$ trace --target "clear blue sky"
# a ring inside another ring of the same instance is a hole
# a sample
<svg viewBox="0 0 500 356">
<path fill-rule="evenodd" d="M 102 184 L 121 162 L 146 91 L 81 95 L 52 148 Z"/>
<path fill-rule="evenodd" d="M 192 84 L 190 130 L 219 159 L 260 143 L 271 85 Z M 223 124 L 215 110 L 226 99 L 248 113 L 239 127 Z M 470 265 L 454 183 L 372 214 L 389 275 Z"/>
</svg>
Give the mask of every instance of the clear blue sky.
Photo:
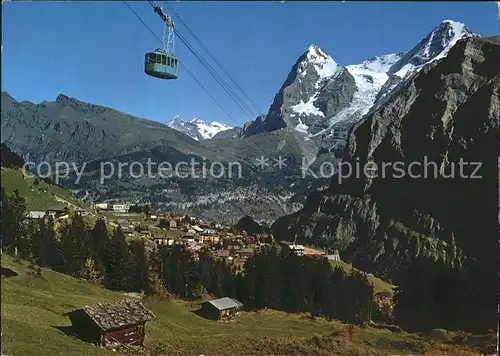
<svg viewBox="0 0 500 356">
<path fill-rule="evenodd" d="M 187 119 L 195 117 L 211 121 L 221 121 L 233 126 L 234 122 L 225 115 L 189 75 L 181 69 L 179 80 L 161 80 L 147 76 L 143 72 L 144 53 L 158 46 L 157 41 L 121 1 L 111 2 L 39 2 L 3 3 L 2 20 L 2 91 L 8 91 L 16 100 L 29 100 L 37 103 L 46 100 L 52 101 L 60 93 L 93 103 L 112 107 L 140 117 L 164 121 L 178 114 Z M 243 88 L 261 112 L 265 113 L 298 56 L 314 43 L 320 46 L 340 64 L 354 64 L 372 56 L 408 50 L 443 20 L 450 19 L 463 22 L 474 32 L 490 36 L 498 34 L 498 21 L 495 3 L 454 2 L 382 2 L 378 3 L 332 2 L 173 2 L 172 4 L 190 27 Z M 178 57 L 240 124 L 248 120 L 178 39 L 176 45 Z M 130 2 L 130 4 L 160 37 L 162 32 L 162 23 L 147 2 Z M 186 30 L 177 22 L 179 31 L 195 45 Z"/>
</svg>

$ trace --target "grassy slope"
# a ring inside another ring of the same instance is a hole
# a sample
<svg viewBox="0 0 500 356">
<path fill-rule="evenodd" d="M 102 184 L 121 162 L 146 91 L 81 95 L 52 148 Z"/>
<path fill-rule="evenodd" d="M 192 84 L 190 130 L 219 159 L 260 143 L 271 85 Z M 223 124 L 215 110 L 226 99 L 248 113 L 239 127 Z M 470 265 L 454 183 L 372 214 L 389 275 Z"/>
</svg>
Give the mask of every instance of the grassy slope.
<svg viewBox="0 0 500 356">
<path fill-rule="evenodd" d="M 389 283 L 378 278 L 374 276 L 367 276 L 368 279 L 372 284 L 374 288 L 374 293 L 383 292 L 388 292 L 392 294 L 393 292 L 393 286 Z M 343 261 L 334 261 L 330 260 L 331 265 L 334 267 L 339 267 L 343 268 L 346 272 L 350 273 L 353 270 L 359 271 L 350 264 Z"/>
<path fill-rule="evenodd" d="M 420 351 L 433 354 L 476 355 L 453 347 L 430 343 L 405 333 L 395 334 L 386 330 L 355 328 L 352 341 L 347 336 L 346 326 L 336 321 L 329 322 L 320 318 L 313 321 L 306 316 L 273 311 L 245 312 L 233 322 L 221 323 L 204 319 L 191 312 L 189 303 L 181 301 L 161 301 L 146 298 L 145 302 L 155 313 L 158 319 L 147 325 L 146 346 L 150 355 L 187 354 L 223 355 L 254 354 L 363 355 L 410 354 Z M 49 270 L 43 270 L 44 279 L 27 276 L 27 263 L 21 264 L 15 263 L 11 257 L 2 254 L 2 266 L 17 272 L 18 276 L 2 277 L 2 351 L 8 355 L 110 355 L 114 353 L 90 345 L 63 333 L 57 327 L 70 327 L 70 320 L 62 314 L 80 306 L 124 297 L 121 293 L 108 291 L 98 286 Z"/>
<path fill-rule="evenodd" d="M 23 174 L 20 169 L 2 168 L 1 184 L 8 194 L 12 194 L 15 189 L 18 189 L 21 196 L 25 198 L 27 202 L 27 210 L 43 210 L 49 206 L 58 203 L 54 197 L 55 195 L 77 206 L 82 206 L 82 204 L 73 193 L 63 188 L 53 185 L 48 184 L 40 180 L 38 186 L 33 185 L 35 178 L 23 178 Z M 45 187 L 48 191 L 42 191 Z"/>
</svg>

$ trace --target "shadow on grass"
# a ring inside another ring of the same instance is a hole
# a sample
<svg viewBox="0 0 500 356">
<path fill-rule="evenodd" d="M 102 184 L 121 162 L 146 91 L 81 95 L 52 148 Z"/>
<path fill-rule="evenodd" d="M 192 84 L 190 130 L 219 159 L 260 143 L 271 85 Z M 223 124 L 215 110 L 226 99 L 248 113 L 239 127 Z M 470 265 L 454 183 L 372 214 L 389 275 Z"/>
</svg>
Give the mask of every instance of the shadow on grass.
<svg viewBox="0 0 500 356">
<path fill-rule="evenodd" d="M 66 335 L 67 336 L 75 337 L 81 339 L 72 326 L 51 326 L 51 327 L 60 331 Z"/>
<path fill-rule="evenodd" d="M 10 277 L 14 277 L 19 275 L 18 273 L 8 268 L 3 268 L 5 267 L 0 266 L 0 274 L 2 277 L 6 277 L 6 278 Z"/>
<path fill-rule="evenodd" d="M 213 317 L 206 315 L 201 308 L 200 309 L 192 310 L 191 311 L 191 312 L 199 317 L 203 318 L 204 319 L 213 321 L 217 321 L 217 319 Z"/>
<path fill-rule="evenodd" d="M 87 336 L 84 331 L 82 331 L 78 332 L 73 326 L 50 326 L 53 328 L 58 330 L 66 335 L 66 336 L 75 338 L 86 343 L 91 343 L 92 341 L 88 334 Z"/>
</svg>

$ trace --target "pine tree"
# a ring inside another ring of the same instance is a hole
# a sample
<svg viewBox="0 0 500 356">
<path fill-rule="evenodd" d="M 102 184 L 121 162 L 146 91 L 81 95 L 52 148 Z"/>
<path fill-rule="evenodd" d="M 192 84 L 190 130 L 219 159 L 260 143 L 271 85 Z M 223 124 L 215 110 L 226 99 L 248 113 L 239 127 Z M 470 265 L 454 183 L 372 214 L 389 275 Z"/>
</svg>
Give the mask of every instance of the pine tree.
<svg viewBox="0 0 500 356">
<path fill-rule="evenodd" d="M 371 307 L 373 300 L 373 287 L 368 280 L 365 274 L 355 271 L 354 270 L 347 280 L 349 284 L 350 293 L 352 297 L 351 308 L 351 314 L 349 317 L 349 321 L 353 323 L 360 324 L 370 321 Z"/>
<path fill-rule="evenodd" d="M 400 325 L 409 330 L 423 330 L 431 328 L 436 323 L 438 312 L 438 307 L 434 301 L 435 287 L 435 283 L 439 267 L 435 265 L 435 262 L 424 258 L 419 258 L 408 264 L 400 271 L 396 281 L 397 289 L 394 297 L 396 322 Z"/>
<path fill-rule="evenodd" d="M 102 271 L 103 267 L 103 262 L 105 258 L 106 254 L 106 248 L 109 241 L 108 233 L 105 221 L 100 218 L 96 222 L 93 228 L 90 233 L 90 248 L 93 260 L 94 260 L 98 269 Z"/>
<path fill-rule="evenodd" d="M 162 246 L 161 249 L 162 279 L 170 292 L 182 298 L 195 298 L 203 292 L 201 281 L 199 277 L 199 268 L 197 262 L 195 261 L 191 252 L 181 245 L 175 245 L 173 246 Z"/>
<path fill-rule="evenodd" d="M 61 259 L 56 233 L 55 222 L 53 217 L 49 215 L 46 219 L 45 224 L 46 239 L 47 257 L 47 266 L 53 268 L 58 264 Z"/>
<path fill-rule="evenodd" d="M 31 237 L 30 239 L 31 247 L 31 253 L 33 258 L 38 265 L 43 267 L 47 267 L 48 263 L 48 251 L 46 242 L 47 234 L 47 229 L 44 218 L 38 220 L 33 224 L 29 224 L 33 227 L 29 227 L 34 230 L 30 233 Z"/>
<path fill-rule="evenodd" d="M 300 310 L 301 302 L 301 298 L 299 290 L 299 285 L 301 282 L 299 278 L 300 262 L 300 257 L 288 250 L 282 250 L 283 270 L 287 272 L 284 273 L 282 278 L 283 288 L 283 310 L 290 312 L 296 312 Z"/>
<path fill-rule="evenodd" d="M 3 187 L 1 187 L 1 230 L 2 246 L 14 250 L 16 247 L 21 253 L 28 254 L 29 247 L 24 239 L 26 231 L 24 224 L 26 208 L 26 200 L 19 195 L 17 188 L 11 196 L 7 195 Z"/>
<path fill-rule="evenodd" d="M 23 167 L 23 166 L 25 162 L 19 155 L 11 150 L 10 149 L 5 143 L 1 143 L 0 150 L 0 158 L 2 167 L 14 167 L 19 168 Z"/>
<path fill-rule="evenodd" d="M 71 223 L 66 223 L 62 225 L 60 243 L 62 255 L 62 259 L 64 264 L 64 271 L 69 274 L 75 276 L 81 276 L 83 272 L 86 259 L 89 257 L 88 242 L 88 233 L 83 219 L 79 214 L 72 217 Z"/>
<path fill-rule="evenodd" d="M 138 292 L 143 291 L 148 293 L 151 291 L 151 287 L 149 283 L 149 272 L 147 255 L 146 253 L 144 240 L 140 239 L 142 240 L 134 241 L 130 244 L 131 256 L 131 266 L 133 266 L 132 277 L 133 275 L 131 286 L 134 291 Z"/>
<path fill-rule="evenodd" d="M 54 228 L 54 222 L 53 217 L 49 216 L 35 221 L 29 221 L 28 226 L 31 231 L 28 235 L 30 236 L 30 245 L 31 255 L 37 264 L 42 267 L 53 267 L 56 263 L 58 256 L 57 243 Z"/>
<path fill-rule="evenodd" d="M 99 271 L 96 266 L 96 264 L 92 257 L 88 257 L 85 261 L 83 268 L 82 277 L 83 278 L 94 283 L 100 283 L 102 280 L 102 278 Z"/>
<path fill-rule="evenodd" d="M 283 270 L 282 261 L 282 257 L 277 249 L 276 245 L 272 245 L 269 254 L 270 261 L 269 264 L 270 271 L 269 272 L 269 278 L 271 283 L 269 284 L 267 292 L 267 307 L 274 309 L 278 309 L 281 304 L 282 296 L 282 275 L 287 272 Z"/>
<path fill-rule="evenodd" d="M 113 232 L 112 236 L 107 245 L 104 261 L 104 267 L 105 271 L 104 278 L 104 285 L 108 288 L 114 290 L 123 290 L 126 285 L 126 280 L 125 269 L 129 260 L 128 250 L 125 236 L 121 228 L 117 227 Z"/>
</svg>

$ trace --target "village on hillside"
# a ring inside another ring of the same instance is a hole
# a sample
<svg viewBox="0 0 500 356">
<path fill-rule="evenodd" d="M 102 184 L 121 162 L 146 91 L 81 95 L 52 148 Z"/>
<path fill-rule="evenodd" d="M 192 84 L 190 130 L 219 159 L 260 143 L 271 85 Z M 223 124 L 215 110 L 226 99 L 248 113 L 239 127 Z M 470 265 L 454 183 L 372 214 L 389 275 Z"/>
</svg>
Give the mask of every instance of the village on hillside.
<svg viewBox="0 0 500 356">
<path fill-rule="evenodd" d="M 264 246 L 270 246 L 274 241 L 272 234 L 249 217 L 243 217 L 238 224 L 231 226 L 208 221 L 196 217 L 170 212 L 163 212 L 152 209 L 149 205 L 140 206 L 135 204 L 120 202 L 101 202 L 92 204 L 89 210 L 79 208 L 73 209 L 74 214 L 103 218 L 111 228 L 120 227 L 127 238 L 143 238 L 150 249 L 162 245 L 183 245 L 196 256 L 196 252 L 204 248 L 210 248 L 217 257 L 237 266 L 242 266 L 248 259 L 252 255 Z M 289 249 L 299 256 L 324 256 L 333 261 L 339 260 L 338 250 L 330 252 L 314 247 L 310 247 L 290 241 L 283 240 L 278 242 L 281 247 Z M 62 203 L 50 206 L 44 211 L 30 211 L 26 217 L 33 219 L 41 219 L 48 215 L 52 216 L 57 222 L 70 218 L 70 208 Z"/>
</svg>

